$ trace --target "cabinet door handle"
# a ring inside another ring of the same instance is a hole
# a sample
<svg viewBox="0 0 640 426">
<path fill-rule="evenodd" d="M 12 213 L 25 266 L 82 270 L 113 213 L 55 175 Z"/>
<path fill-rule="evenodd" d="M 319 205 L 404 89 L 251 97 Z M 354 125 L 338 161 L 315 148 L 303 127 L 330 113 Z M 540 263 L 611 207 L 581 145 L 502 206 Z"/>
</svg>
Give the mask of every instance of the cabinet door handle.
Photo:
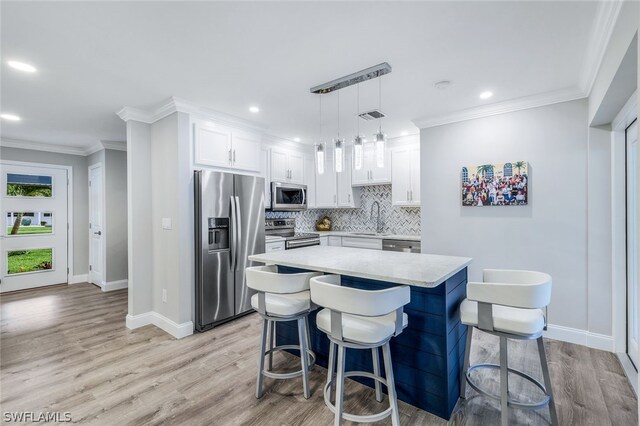
<svg viewBox="0 0 640 426">
<path fill-rule="evenodd" d="M 229 163 L 232 163 L 232 151 L 233 150 L 229 149 L 228 154 L 228 159 Z"/>
<path fill-rule="evenodd" d="M 410 201 L 410 197 L 409 192 L 411 191 L 407 191 L 407 201 Z"/>
<path fill-rule="evenodd" d="M 334 194 L 334 203 L 337 203 L 337 195 Z"/>
<path fill-rule="evenodd" d="M 351 199 L 350 201 L 351 195 L 352 194 L 348 194 L 348 201 L 350 204 Z"/>
<path fill-rule="evenodd" d="M 233 162 L 235 165 L 236 161 L 236 151 L 234 148 L 233 153 Z"/>
<path fill-rule="evenodd" d="M 412 202 L 413 200 L 413 194 L 411 189 L 410 191 L 410 196 Z"/>
</svg>

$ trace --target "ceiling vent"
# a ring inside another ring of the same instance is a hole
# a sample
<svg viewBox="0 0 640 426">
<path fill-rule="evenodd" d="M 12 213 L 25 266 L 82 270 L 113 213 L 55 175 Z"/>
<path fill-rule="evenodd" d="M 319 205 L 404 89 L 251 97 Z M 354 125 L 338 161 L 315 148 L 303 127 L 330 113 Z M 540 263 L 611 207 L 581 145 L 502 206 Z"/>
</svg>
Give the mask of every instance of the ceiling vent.
<svg viewBox="0 0 640 426">
<path fill-rule="evenodd" d="M 386 116 L 382 111 L 376 109 L 359 114 L 359 117 L 363 119 L 368 121 L 383 118 Z"/>
</svg>

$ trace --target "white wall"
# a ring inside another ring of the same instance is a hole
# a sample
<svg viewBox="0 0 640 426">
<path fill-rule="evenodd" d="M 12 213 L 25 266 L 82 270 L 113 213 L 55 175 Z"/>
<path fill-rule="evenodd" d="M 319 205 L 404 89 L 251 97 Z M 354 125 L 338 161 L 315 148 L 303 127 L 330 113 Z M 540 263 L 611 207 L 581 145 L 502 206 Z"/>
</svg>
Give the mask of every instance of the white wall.
<svg viewBox="0 0 640 426">
<path fill-rule="evenodd" d="M 105 149 L 105 219 L 106 241 L 106 282 L 111 283 L 127 279 L 128 268 L 127 253 L 127 176 L 126 172 L 127 160 L 127 151 Z"/>
<path fill-rule="evenodd" d="M 5 147 L 0 147 L 0 159 L 5 160 L 72 166 L 73 180 L 72 188 L 73 194 L 73 269 L 70 273 L 79 279 L 86 280 L 89 262 L 88 255 L 88 182 L 87 157 L 83 156 Z"/>
<path fill-rule="evenodd" d="M 582 330 L 588 329 L 587 246 L 587 164 L 588 159 L 587 104 L 585 99 L 425 129 L 421 130 L 421 166 L 422 242 L 423 252 L 467 256 L 474 258 L 470 271 L 470 280 L 480 280 L 482 268 L 502 268 L 538 270 L 551 273 L 554 283 L 552 301 L 548 311 L 550 324 Z M 473 208 L 461 206 L 461 166 L 519 160 L 528 161 L 530 166 L 529 205 L 517 207 L 495 207 Z"/>
</svg>

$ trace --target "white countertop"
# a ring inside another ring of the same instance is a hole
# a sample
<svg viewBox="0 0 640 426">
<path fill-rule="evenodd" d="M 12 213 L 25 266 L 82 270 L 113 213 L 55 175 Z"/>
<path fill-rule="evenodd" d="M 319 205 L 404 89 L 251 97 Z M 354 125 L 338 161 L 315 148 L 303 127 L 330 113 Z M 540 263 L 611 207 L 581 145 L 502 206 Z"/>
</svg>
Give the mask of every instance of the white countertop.
<svg viewBox="0 0 640 426">
<path fill-rule="evenodd" d="M 265 236 L 265 242 L 267 243 L 274 242 L 285 241 L 285 237 L 273 235 L 269 235 Z"/>
<path fill-rule="evenodd" d="M 418 235 L 407 235 L 397 234 L 379 235 L 381 234 L 373 235 L 364 235 L 357 233 L 353 232 L 335 231 L 310 231 L 320 235 L 321 236 L 340 236 L 364 238 L 383 239 L 403 240 L 412 241 L 421 241 L 421 237 Z"/>
<path fill-rule="evenodd" d="M 372 250 L 342 247 L 320 246 L 313 246 L 290 250 L 253 255 L 249 256 L 250 260 L 267 264 L 273 264 L 329 273 L 429 288 L 435 287 L 471 263 L 472 258 L 425 254 Z"/>
</svg>

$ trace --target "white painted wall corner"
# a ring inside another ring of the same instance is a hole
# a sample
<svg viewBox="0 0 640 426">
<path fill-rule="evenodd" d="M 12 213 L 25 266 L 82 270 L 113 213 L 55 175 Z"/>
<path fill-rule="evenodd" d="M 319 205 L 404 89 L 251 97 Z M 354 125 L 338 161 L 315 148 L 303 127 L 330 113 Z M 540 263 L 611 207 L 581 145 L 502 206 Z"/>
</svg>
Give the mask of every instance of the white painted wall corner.
<svg viewBox="0 0 640 426">
<path fill-rule="evenodd" d="M 149 312 L 137 315 L 127 315 L 126 320 L 126 326 L 130 329 L 134 329 L 149 325 L 154 325 L 175 337 L 177 340 L 193 334 L 193 322 L 191 321 L 179 324 L 171 320 L 156 312 Z"/>
</svg>

